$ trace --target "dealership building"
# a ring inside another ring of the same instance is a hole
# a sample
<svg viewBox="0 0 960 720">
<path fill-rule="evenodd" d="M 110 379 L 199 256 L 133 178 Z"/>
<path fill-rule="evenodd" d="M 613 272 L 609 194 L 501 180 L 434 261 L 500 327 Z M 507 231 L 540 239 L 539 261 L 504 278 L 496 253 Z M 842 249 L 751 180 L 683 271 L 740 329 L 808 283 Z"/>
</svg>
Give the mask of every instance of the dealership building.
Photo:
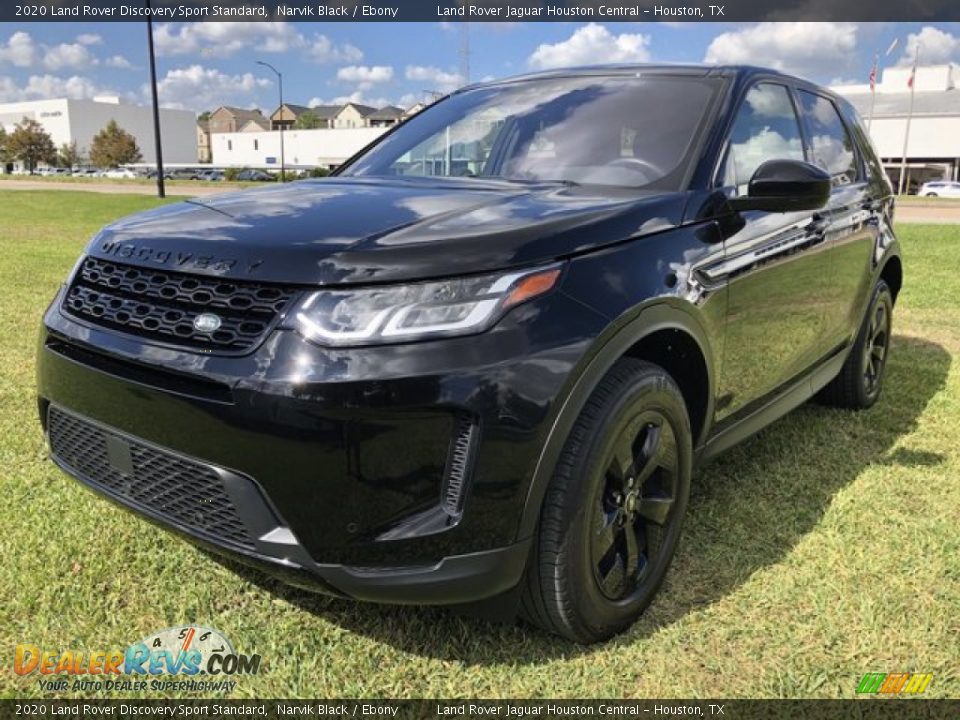
<svg viewBox="0 0 960 720">
<path fill-rule="evenodd" d="M 152 108 L 121 103 L 117 97 L 99 97 L 91 100 L 53 99 L 0 104 L 0 125 L 10 134 L 25 117 L 34 120 L 43 126 L 57 148 L 75 142 L 80 153 L 86 157 L 94 136 L 112 120 L 135 138 L 145 163 L 152 164 L 156 162 Z M 163 157 L 165 162 L 173 164 L 196 163 L 198 155 L 196 117 L 194 112 L 162 108 L 160 112 Z M 0 171 L 12 172 L 21 169 L 19 161 L 2 167 Z"/>
<path fill-rule="evenodd" d="M 945 179 L 960 180 L 960 66 L 953 64 L 917 67 L 912 114 L 910 85 L 911 67 L 892 67 L 884 70 L 873 94 L 868 84 L 836 86 L 832 90 L 848 99 L 856 108 L 868 126 L 874 144 L 895 187 L 899 184 L 900 169 L 903 157 L 908 114 L 911 118 L 906 148 L 906 182 L 914 191 L 918 185 L 929 180 Z"/>
</svg>

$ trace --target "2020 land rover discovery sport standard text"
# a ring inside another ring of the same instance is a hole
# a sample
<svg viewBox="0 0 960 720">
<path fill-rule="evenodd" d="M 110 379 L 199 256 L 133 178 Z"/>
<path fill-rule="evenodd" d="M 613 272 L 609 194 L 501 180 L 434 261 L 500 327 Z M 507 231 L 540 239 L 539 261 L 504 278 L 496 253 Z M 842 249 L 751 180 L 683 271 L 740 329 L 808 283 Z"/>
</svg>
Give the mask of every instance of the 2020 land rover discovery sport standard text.
<svg viewBox="0 0 960 720">
<path fill-rule="evenodd" d="M 441 604 L 500 602 L 549 630 L 584 643 L 606 638 L 627 627 L 651 601 L 675 552 L 694 468 L 813 396 L 835 405 L 866 409 L 878 398 L 891 335 L 891 314 L 902 276 L 889 184 L 855 113 L 843 99 L 801 80 L 762 69 L 631 66 L 559 71 L 475 86 L 452 94 L 380 138 L 330 177 L 182 202 L 120 220 L 97 233 L 45 315 L 39 346 L 39 409 L 54 461 L 68 473 L 109 498 L 197 541 L 320 591 L 363 600 Z"/>
</svg>

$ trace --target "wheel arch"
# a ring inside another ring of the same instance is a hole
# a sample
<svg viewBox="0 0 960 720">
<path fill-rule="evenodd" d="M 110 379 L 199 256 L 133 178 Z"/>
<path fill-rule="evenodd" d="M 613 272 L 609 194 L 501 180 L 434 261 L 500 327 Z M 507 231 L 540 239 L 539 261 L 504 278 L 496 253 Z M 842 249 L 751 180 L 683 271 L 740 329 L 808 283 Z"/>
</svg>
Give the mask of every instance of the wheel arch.
<svg viewBox="0 0 960 720">
<path fill-rule="evenodd" d="M 601 338 L 577 370 L 577 380 L 562 400 L 540 454 L 529 486 L 517 537 L 524 539 L 534 534 L 539 517 L 541 505 L 556 464 L 570 431 L 592 392 L 617 361 L 625 356 L 643 359 L 661 366 L 678 383 L 690 416 L 695 454 L 709 433 L 715 398 L 715 361 L 708 334 L 700 319 L 682 303 L 662 300 L 642 309 L 607 337 Z"/>
<path fill-rule="evenodd" d="M 891 254 L 885 261 L 880 270 L 879 277 L 885 281 L 890 288 L 893 299 L 895 304 L 902 285 L 903 277 L 902 262 L 899 254 Z"/>
</svg>

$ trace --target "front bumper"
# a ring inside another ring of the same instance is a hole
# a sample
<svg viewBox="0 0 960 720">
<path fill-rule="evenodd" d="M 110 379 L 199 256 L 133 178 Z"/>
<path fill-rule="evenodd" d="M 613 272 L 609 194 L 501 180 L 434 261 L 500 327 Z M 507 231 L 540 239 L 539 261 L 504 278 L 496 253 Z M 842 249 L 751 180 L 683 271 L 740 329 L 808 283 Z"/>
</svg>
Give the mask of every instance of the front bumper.
<svg viewBox="0 0 960 720">
<path fill-rule="evenodd" d="M 250 541 L 242 544 L 141 501 L 94 476 L 56 450 L 51 454 L 63 469 L 111 499 L 212 548 L 260 566 L 294 584 L 356 599 L 434 604 L 468 602 L 499 594 L 520 582 L 531 540 L 518 531 L 529 482 L 558 400 L 565 393 L 571 372 L 603 325 L 603 319 L 558 292 L 518 310 L 484 336 L 361 350 L 331 350 L 312 345 L 290 331 L 275 331 L 255 352 L 243 357 L 218 357 L 153 346 L 134 338 L 78 323 L 60 313 L 56 300 L 46 315 L 38 352 L 38 385 L 42 418 L 49 432 L 50 407 L 88 424 L 123 445 L 150 449 L 217 475 L 241 518 Z M 451 500 L 450 467 L 465 426 L 474 428 L 467 475 Z M 112 469 L 124 476 L 124 459 Z"/>
</svg>

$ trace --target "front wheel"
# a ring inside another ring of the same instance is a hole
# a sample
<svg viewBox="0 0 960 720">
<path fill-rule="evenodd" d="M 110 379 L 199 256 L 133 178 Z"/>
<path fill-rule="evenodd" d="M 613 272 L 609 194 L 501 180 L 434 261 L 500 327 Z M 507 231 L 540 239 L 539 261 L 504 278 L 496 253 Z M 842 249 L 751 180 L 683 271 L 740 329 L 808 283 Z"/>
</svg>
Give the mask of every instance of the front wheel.
<svg viewBox="0 0 960 720">
<path fill-rule="evenodd" d="M 661 367 L 627 357 L 616 364 L 591 395 L 570 433 L 544 500 L 533 557 L 526 577 L 522 609 L 525 617 L 542 628 L 583 644 L 603 640 L 629 627 L 652 601 L 664 578 L 676 548 L 689 495 L 693 445 L 685 402 L 675 382 Z"/>
</svg>

